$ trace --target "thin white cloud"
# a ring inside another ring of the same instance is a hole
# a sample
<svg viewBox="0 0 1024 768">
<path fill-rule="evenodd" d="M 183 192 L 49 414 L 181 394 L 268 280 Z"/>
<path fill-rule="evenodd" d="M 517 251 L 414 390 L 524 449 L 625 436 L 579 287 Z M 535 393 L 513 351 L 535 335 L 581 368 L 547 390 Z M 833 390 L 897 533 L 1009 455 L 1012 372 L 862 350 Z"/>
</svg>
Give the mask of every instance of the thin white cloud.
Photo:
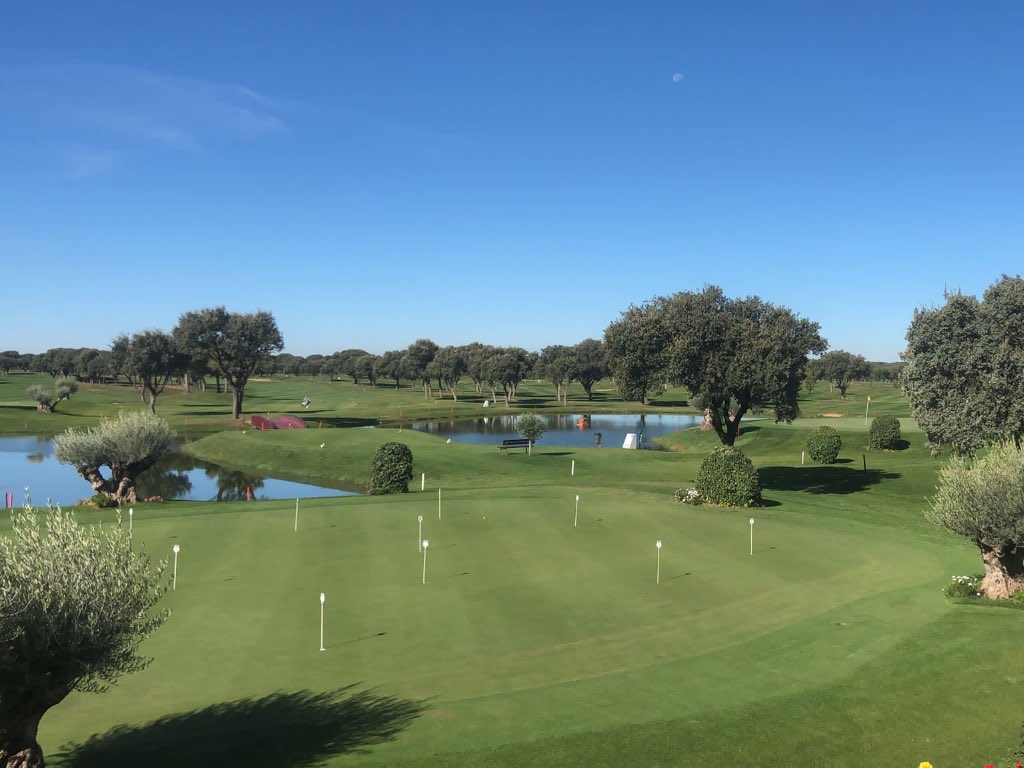
<svg viewBox="0 0 1024 768">
<path fill-rule="evenodd" d="M 0 70 L 0 96 L 8 116 L 4 131 L 22 143 L 67 161 L 66 170 L 74 175 L 94 175 L 127 163 L 131 157 L 153 151 L 215 152 L 218 146 L 231 142 L 257 140 L 287 131 L 286 120 L 300 105 L 275 100 L 246 86 L 135 69 L 87 64 L 71 66 L 27 69 L 6 67 Z"/>
</svg>

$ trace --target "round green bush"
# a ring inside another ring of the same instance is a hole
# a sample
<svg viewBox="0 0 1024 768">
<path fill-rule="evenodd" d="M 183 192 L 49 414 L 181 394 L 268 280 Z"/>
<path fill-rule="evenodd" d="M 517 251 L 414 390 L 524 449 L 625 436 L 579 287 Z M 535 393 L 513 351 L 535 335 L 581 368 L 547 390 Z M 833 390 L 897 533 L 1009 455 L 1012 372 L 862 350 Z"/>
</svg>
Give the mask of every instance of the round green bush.
<svg viewBox="0 0 1024 768">
<path fill-rule="evenodd" d="M 374 456 L 372 464 L 371 485 L 370 492 L 377 495 L 395 493 L 408 493 L 408 484 L 413 476 L 413 455 L 409 447 L 403 443 L 389 442 L 380 445 Z"/>
<path fill-rule="evenodd" d="M 761 500 L 761 489 L 757 471 L 748 457 L 735 447 L 724 446 L 715 450 L 702 461 L 696 476 L 695 486 L 702 500 L 709 503 L 737 507 L 749 507 L 759 504 Z"/>
<path fill-rule="evenodd" d="M 869 430 L 869 447 L 873 449 L 888 450 L 896 449 L 901 439 L 901 428 L 900 421 L 893 415 L 879 415 L 872 420 Z"/>
<path fill-rule="evenodd" d="M 808 435 L 805 442 L 805 448 L 813 460 L 822 464 L 828 464 L 835 463 L 842 445 L 840 434 L 834 428 L 827 426 L 821 426 L 811 431 Z"/>
</svg>

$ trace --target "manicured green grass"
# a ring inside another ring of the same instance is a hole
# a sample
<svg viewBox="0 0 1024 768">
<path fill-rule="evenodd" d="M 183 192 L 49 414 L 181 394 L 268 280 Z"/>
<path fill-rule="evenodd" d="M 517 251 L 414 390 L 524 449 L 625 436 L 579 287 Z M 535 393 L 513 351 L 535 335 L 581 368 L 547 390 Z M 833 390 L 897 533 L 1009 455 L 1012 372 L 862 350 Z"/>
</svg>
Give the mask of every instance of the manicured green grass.
<svg viewBox="0 0 1024 768">
<path fill-rule="evenodd" d="M 258 433 L 230 420 L 227 394 L 166 391 L 158 406 L 203 458 L 288 479 L 338 486 L 366 486 L 373 449 L 386 439 L 407 442 L 416 456 L 414 492 L 426 472 L 428 491 L 398 497 L 303 500 L 298 534 L 293 532 L 294 502 L 138 505 L 135 536 L 161 556 L 180 542 L 179 588 L 166 599 L 175 616 L 144 647 L 156 662 L 102 696 L 74 695 L 44 718 L 41 739 L 49 753 L 96 735 L 88 746 L 54 757 L 52 765 L 164 766 L 213 762 L 226 766 L 334 765 L 461 766 L 714 766 L 756 761 L 761 765 L 980 765 L 1018 746 L 1020 683 L 1017 644 L 1024 613 L 947 604 L 939 591 L 950 575 L 980 570 L 977 553 L 922 520 L 939 462 L 930 457 L 897 389 L 887 385 L 854 385 L 844 401 L 821 384 L 800 402 L 804 417 L 791 425 L 749 420 L 738 443 L 761 470 L 768 507 L 752 512 L 675 506 L 671 490 L 691 484 L 701 457 L 718 444 L 714 435 L 690 430 L 665 437 L 662 452 L 541 448 L 532 457 L 435 439 L 406 429 L 352 430 L 338 427 L 490 413 L 468 385 L 458 401 L 427 399 L 415 388 L 366 387 L 304 378 L 251 382 L 246 399 L 247 413 L 302 413 L 314 430 Z M 52 432 L 140 404 L 131 388 L 86 386 L 54 415 L 37 414 L 23 393 L 35 377 L 16 375 L 0 381 L 0 432 Z M 870 417 L 886 412 L 900 416 L 907 449 L 895 452 L 868 452 L 864 407 L 870 393 Z M 844 440 L 839 463 L 825 467 L 799 461 L 806 431 L 822 423 L 838 428 Z M 549 385 L 525 383 L 516 407 L 556 412 Z M 574 391 L 567 411 L 641 410 L 601 391 L 593 404 Z M 420 584 L 422 558 L 415 548 L 419 514 L 429 539 L 428 584 Z M 687 393 L 671 390 L 644 411 L 685 410 Z M 319 591 L 327 592 L 325 653 L 318 652 Z M 314 696 L 350 685 L 335 708 Z M 662 539 L 662 584 L 655 585 L 655 539 Z M 580 526 L 572 527 L 574 494 L 581 493 Z M 755 555 L 749 556 L 749 514 L 755 515 Z M 297 404 L 306 393 L 314 402 L 307 414 Z M 442 487 L 442 520 L 437 520 L 437 488 Z M 379 699 L 352 695 L 370 688 Z"/>
<path fill-rule="evenodd" d="M 825 467 L 799 463 L 808 419 L 786 426 L 764 421 L 748 423 L 740 442 L 762 472 L 768 506 L 752 511 L 676 506 L 671 491 L 691 483 L 700 460 L 718 441 L 694 429 L 670 437 L 666 451 L 538 449 L 534 456 L 500 455 L 494 447 L 453 444 L 407 430 L 233 431 L 212 435 L 190 446 L 199 455 L 296 479 L 361 481 L 377 443 L 394 438 L 409 443 L 415 455 L 413 494 L 301 501 L 299 531 L 293 533 L 294 501 L 235 504 L 168 503 L 136 507 L 135 536 L 157 554 L 180 542 L 178 588 L 167 600 L 175 615 L 144 647 L 156 662 L 102 696 L 75 695 L 46 716 L 40 736 L 47 751 L 99 734 L 89 749 L 55 758 L 53 765 L 86 765 L 91 754 L 109 766 L 202 764 L 196 750 L 227 766 L 331 765 L 446 766 L 677 766 L 764 765 L 964 766 L 995 759 L 1019 745 L 1021 682 L 1018 647 L 1024 612 L 947 604 L 940 591 L 951 574 L 978 571 L 979 557 L 969 546 L 933 529 L 921 517 L 937 468 L 905 418 L 910 447 L 898 452 L 867 452 L 863 413 L 827 419 L 843 431 L 842 463 Z M 358 727 L 329 720 L 299 692 L 327 692 L 351 684 L 427 708 L 407 721 L 384 706 L 359 711 Z M 361 735 L 391 718 L 401 726 L 394 738 L 355 754 Z M 806 402 L 805 413 L 838 412 L 843 405 L 820 391 Z M 421 584 L 422 555 L 416 550 L 419 514 L 428 540 L 427 584 Z M 325 653 L 318 652 L 319 592 L 325 592 Z M 276 708 L 256 706 L 275 690 L 288 694 Z M 662 539 L 661 584 L 655 584 L 656 539 Z M 572 526 L 576 493 L 581 494 L 579 527 Z M 755 516 L 753 557 L 749 552 L 749 515 Z M 418 492 L 420 472 L 427 474 L 427 492 Z"/>
</svg>

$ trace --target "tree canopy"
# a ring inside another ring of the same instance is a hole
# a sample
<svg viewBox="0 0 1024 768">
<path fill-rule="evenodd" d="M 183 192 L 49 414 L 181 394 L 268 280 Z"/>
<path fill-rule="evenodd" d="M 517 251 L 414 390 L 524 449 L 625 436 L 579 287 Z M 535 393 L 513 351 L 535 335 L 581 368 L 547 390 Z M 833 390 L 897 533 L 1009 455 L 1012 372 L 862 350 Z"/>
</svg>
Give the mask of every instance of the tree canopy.
<svg viewBox="0 0 1024 768">
<path fill-rule="evenodd" d="M 825 353 L 818 359 L 815 372 L 819 377 L 823 378 L 839 389 L 841 398 L 845 400 L 847 389 L 852 381 L 865 378 L 870 374 L 870 366 L 864 357 L 842 350 L 833 350 Z"/>
<path fill-rule="evenodd" d="M 991 598 L 1002 598 L 1024 589 L 1024 454 L 1011 442 L 1007 441 L 992 448 L 973 462 L 963 457 L 956 457 L 940 470 L 940 482 L 930 508 L 926 514 L 930 521 L 973 542 L 980 549 L 986 573 L 980 588 Z"/>
<path fill-rule="evenodd" d="M 165 621 L 168 614 L 155 608 L 166 587 L 161 578 L 166 562 L 152 566 L 145 553 L 133 550 L 130 533 L 119 524 L 79 526 L 71 512 L 52 507 L 42 516 L 28 504 L 23 511 L 14 512 L 12 532 L 0 538 L 0 766 L 43 766 L 44 757 L 36 738 L 41 717 L 73 691 L 102 692 L 121 675 L 143 669 L 150 661 L 138 653 L 138 645 Z"/>
<path fill-rule="evenodd" d="M 936 452 L 945 443 L 958 455 L 969 455 L 989 441 L 1009 438 L 1019 447 L 1024 436 L 1024 279 L 1004 276 L 986 291 L 982 300 L 960 294 L 947 295 L 945 305 L 938 309 L 918 309 L 907 332 L 906 364 L 901 375 L 902 388 L 910 402 L 912 415 L 921 427 Z"/>
<path fill-rule="evenodd" d="M 655 301 L 642 305 L 629 307 L 618 320 L 611 323 L 605 330 L 604 342 L 611 374 L 623 400 L 633 400 L 645 405 L 650 397 L 659 395 L 664 391 L 665 371 L 670 336 L 662 309 Z"/>
<path fill-rule="evenodd" d="M 147 411 L 126 411 L 111 419 L 101 419 L 96 426 L 83 429 L 69 428 L 54 439 L 54 452 L 59 462 L 73 466 L 79 475 L 91 485 L 94 493 L 103 495 L 117 502 L 135 503 L 136 499 L 135 487 L 138 476 L 170 451 L 174 440 L 174 433 L 165 421 Z M 109 476 L 104 476 L 101 467 L 109 468 Z"/>
<path fill-rule="evenodd" d="M 186 356 L 180 353 L 174 340 L 171 335 L 158 330 L 151 330 L 132 335 L 128 344 L 127 365 L 137 377 L 142 387 L 144 395 L 148 394 L 150 411 L 155 415 L 157 397 L 162 393 L 167 383 L 175 373 L 184 372 L 187 368 Z"/>
<path fill-rule="evenodd" d="M 244 391 L 250 377 L 260 364 L 272 353 L 283 349 L 284 341 L 270 312 L 260 311 L 251 314 L 231 313 L 222 307 L 181 314 L 175 333 L 185 349 L 206 353 L 226 380 L 232 391 L 232 417 L 241 419 Z"/>
</svg>

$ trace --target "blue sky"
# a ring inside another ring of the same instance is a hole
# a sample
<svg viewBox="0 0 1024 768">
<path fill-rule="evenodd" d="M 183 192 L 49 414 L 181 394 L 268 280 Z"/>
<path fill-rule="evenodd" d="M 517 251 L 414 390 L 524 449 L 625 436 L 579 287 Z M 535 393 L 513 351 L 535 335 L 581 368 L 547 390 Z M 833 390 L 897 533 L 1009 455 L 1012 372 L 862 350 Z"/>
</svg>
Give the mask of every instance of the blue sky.
<svg viewBox="0 0 1024 768">
<path fill-rule="evenodd" d="M 0 348 L 37 352 L 56 346 L 105 348 L 121 332 L 172 328 L 184 311 L 223 304 L 233 311 L 271 310 L 292 353 L 306 355 L 359 346 L 378 353 L 428 336 L 443 345 L 476 341 L 533 348 L 596 337 L 632 303 L 714 282 L 730 296 L 759 295 L 820 323 L 830 344 L 878 360 L 896 360 L 915 307 L 940 305 L 945 288 L 978 294 L 1003 274 L 1021 272 L 1024 215 L 1024 5 L 1019 0 L 972 2 L 413 2 L 75 3 L 38 1 L 5 5 L 0 20 L 0 237 L 3 283 Z"/>
</svg>

